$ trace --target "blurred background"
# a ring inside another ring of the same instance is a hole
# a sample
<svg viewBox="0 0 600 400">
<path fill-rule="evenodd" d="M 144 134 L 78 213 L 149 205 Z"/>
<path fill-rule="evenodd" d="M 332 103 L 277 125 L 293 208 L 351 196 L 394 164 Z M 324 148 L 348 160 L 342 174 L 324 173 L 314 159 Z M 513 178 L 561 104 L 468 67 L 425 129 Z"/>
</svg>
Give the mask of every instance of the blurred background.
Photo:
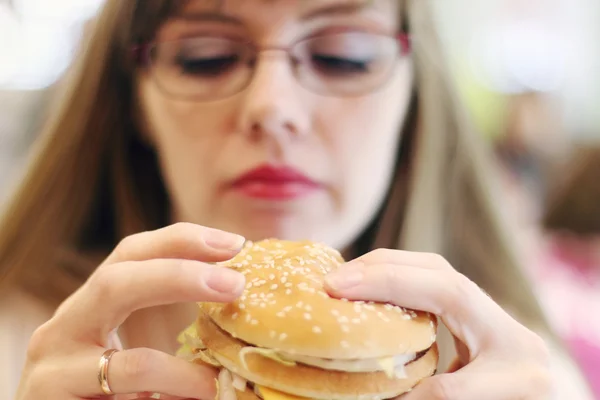
<svg viewBox="0 0 600 400">
<path fill-rule="evenodd" d="M 436 8 L 437 20 L 455 83 L 481 133 L 493 149 L 502 178 L 504 196 L 497 200 L 514 218 L 519 243 L 531 277 L 550 320 L 589 372 L 595 385 L 600 381 L 600 201 L 600 2 L 595 0 L 432 0 Z M 26 154 L 52 104 L 52 93 L 72 58 L 86 20 L 93 17 L 103 0 L 0 0 L 0 161 L 0 202 L 20 175 Z"/>
</svg>

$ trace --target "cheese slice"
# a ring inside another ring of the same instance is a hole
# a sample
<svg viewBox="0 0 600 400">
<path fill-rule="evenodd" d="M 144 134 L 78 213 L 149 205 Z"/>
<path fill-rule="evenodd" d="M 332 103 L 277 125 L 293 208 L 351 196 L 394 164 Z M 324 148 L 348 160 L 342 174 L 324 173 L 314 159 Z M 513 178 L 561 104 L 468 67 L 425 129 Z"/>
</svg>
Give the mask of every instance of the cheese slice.
<svg viewBox="0 0 600 400">
<path fill-rule="evenodd" d="M 273 389 L 258 385 L 255 386 L 264 400 L 308 400 L 308 399 L 288 394 L 274 390 Z"/>
</svg>

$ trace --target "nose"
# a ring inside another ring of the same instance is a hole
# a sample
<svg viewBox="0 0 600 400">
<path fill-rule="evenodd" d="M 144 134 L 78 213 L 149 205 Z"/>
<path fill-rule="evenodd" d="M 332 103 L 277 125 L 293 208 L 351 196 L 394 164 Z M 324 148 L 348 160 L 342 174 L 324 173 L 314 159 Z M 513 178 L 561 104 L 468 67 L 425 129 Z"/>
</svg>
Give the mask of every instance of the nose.
<svg viewBox="0 0 600 400">
<path fill-rule="evenodd" d="M 263 53 L 263 57 L 257 61 L 256 68 L 252 83 L 246 90 L 239 116 L 239 130 L 258 141 L 262 140 L 273 139 L 280 143 L 291 140 L 301 138 L 309 132 L 311 123 L 310 106 L 306 100 L 304 91 L 297 83 L 290 65 L 282 59 L 281 54 L 273 53 Z"/>
</svg>

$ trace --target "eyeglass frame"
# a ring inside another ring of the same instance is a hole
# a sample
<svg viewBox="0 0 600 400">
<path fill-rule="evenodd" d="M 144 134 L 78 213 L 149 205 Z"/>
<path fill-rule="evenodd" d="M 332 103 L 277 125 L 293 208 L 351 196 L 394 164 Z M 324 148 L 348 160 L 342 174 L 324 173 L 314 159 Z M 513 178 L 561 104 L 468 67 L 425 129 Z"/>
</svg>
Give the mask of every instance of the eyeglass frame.
<svg viewBox="0 0 600 400">
<path fill-rule="evenodd" d="M 135 66 L 142 68 L 152 67 L 152 56 L 150 52 L 160 44 L 179 41 L 184 39 L 179 40 L 167 40 L 161 41 L 153 40 L 132 46 L 130 50 L 131 56 Z M 405 32 L 401 32 L 395 35 L 377 34 L 372 34 L 378 36 L 391 38 L 395 39 L 400 48 L 397 57 L 405 57 L 412 53 L 413 46 L 412 35 Z M 267 51 L 281 51 L 286 53 L 288 58 L 294 46 L 298 43 L 302 42 L 302 39 L 287 46 L 257 46 L 249 40 L 237 40 L 238 43 L 253 48 L 257 54 Z M 165 94 L 170 97 L 192 102 L 208 102 L 212 100 L 194 100 L 189 97 L 183 96 L 178 96 L 167 92 L 154 76 L 154 80 L 160 90 Z M 226 98 L 242 92 L 247 89 L 247 85 L 238 91 L 222 98 Z M 371 91 L 375 91 L 379 88 L 375 88 Z M 338 96 L 341 97 L 349 97 L 347 96 Z M 204 35 L 209 37 L 212 35 Z"/>
</svg>

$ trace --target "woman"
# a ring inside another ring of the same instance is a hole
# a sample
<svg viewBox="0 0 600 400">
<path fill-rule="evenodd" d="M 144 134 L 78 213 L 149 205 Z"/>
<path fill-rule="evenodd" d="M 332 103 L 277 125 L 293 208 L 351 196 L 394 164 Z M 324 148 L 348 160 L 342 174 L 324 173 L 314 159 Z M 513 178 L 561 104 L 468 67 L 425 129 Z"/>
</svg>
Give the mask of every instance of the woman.
<svg viewBox="0 0 600 400">
<path fill-rule="evenodd" d="M 239 249 L 244 238 L 314 239 L 336 246 L 355 262 L 329 278 L 331 295 L 389 301 L 439 314 L 456 338 L 459 358 L 450 367 L 457 373 L 441 374 L 424 382 L 405 398 L 513 399 L 586 394 L 571 365 L 557 346 L 550 346 L 561 383 L 549 374 L 548 349 L 537 334 L 551 339 L 536 302 L 522 276 L 492 206 L 483 157 L 465 123 L 445 75 L 426 2 L 418 0 L 409 6 L 392 0 L 360 1 L 233 0 L 227 1 L 109 0 L 77 65 L 59 111 L 36 150 L 30 173 L 7 210 L 0 239 L 0 262 L 6 290 L 14 292 L 3 305 L 8 345 L 17 360 L 28 349 L 16 399 L 83 399 L 107 394 L 156 393 L 193 398 L 211 398 L 215 396 L 214 373 L 172 358 L 177 333 L 196 315 L 195 301 L 229 301 L 239 296 L 244 277 L 223 273 L 206 263 L 229 258 Z M 97 380 L 98 363 L 105 351 L 120 344 L 129 350 L 116 352 L 109 363 L 108 379 Z M 454 355 L 452 337 L 446 337 L 441 368 L 447 366 Z M 512 318 L 472 282 L 478 284 L 525 325 Z M 414 52 L 410 50 L 405 21 L 410 21 Z M 49 317 L 26 345 L 30 331 Z"/>
</svg>

